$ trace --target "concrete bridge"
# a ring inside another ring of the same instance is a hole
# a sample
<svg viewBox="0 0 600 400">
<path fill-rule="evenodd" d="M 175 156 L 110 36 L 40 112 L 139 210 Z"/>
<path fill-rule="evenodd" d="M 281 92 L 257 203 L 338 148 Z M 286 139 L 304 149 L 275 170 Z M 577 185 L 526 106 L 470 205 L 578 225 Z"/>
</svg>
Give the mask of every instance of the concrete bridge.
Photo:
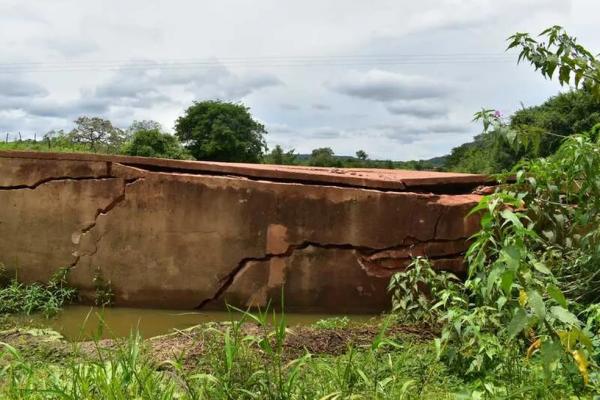
<svg viewBox="0 0 600 400">
<path fill-rule="evenodd" d="M 19 281 L 45 281 L 60 267 L 71 267 L 70 282 L 79 288 L 83 301 L 93 302 L 95 291 L 93 277 L 98 268 L 111 283 L 116 305 L 191 309 L 196 308 L 223 308 L 226 302 L 239 307 L 264 306 L 270 299 L 278 305 L 283 288 L 286 310 L 309 312 L 379 312 L 390 306 L 386 288 L 390 275 L 406 267 L 412 256 L 427 255 L 437 267 L 462 272 L 466 239 L 478 229 L 477 219 L 464 217 L 481 197 L 472 191 L 487 180 L 480 175 L 392 170 L 342 169 L 182 161 L 105 155 L 25 152 L 0 152 L 0 261 L 10 270 L 17 270 Z"/>
</svg>

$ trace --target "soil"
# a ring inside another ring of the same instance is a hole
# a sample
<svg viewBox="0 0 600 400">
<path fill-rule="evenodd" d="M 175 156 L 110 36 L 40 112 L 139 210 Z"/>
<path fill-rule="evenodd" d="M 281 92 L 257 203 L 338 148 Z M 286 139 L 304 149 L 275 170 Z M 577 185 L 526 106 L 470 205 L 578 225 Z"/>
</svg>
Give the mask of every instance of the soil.
<svg viewBox="0 0 600 400">
<path fill-rule="evenodd" d="M 320 329 L 304 326 L 299 326 L 288 329 L 283 347 L 283 356 L 287 359 L 296 359 L 307 352 L 315 355 L 339 355 L 347 352 L 350 347 L 357 348 L 369 347 L 381 332 L 381 327 L 376 324 L 357 324 L 342 328 Z M 72 356 L 79 356 L 85 358 L 96 358 L 99 349 L 105 350 L 118 349 L 127 339 L 111 339 L 74 343 L 64 340 L 58 333 L 48 330 L 17 328 L 0 332 L 0 343 L 5 343 L 15 348 L 25 357 L 54 362 L 59 362 Z M 220 346 L 223 341 L 223 334 L 230 325 L 226 323 L 211 323 L 144 340 L 145 347 L 152 360 L 159 365 L 171 360 L 177 360 L 187 367 L 195 365 L 211 347 Z M 426 326 L 393 325 L 386 330 L 385 337 L 389 339 L 403 338 L 403 340 L 428 341 L 434 337 L 434 332 Z M 256 325 L 247 323 L 240 328 L 239 337 L 255 336 L 262 337 L 272 332 Z"/>
</svg>

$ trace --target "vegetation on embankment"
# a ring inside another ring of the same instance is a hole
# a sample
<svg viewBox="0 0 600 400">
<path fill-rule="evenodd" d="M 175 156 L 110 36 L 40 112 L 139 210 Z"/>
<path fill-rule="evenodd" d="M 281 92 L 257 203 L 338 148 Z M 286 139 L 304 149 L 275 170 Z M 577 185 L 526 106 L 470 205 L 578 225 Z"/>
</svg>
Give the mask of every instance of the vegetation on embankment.
<svg viewBox="0 0 600 400">
<path fill-rule="evenodd" d="M 444 161 L 442 168 L 448 171 L 453 171 L 491 174 L 509 171 L 522 160 L 550 156 L 557 151 L 565 137 L 583 132 L 587 132 L 599 129 L 593 127 L 600 125 L 600 99 L 584 87 L 578 90 L 571 90 L 552 97 L 540 105 L 524 108 L 507 117 L 503 117 L 499 112 L 494 114 L 499 118 L 514 132 L 529 139 L 528 146 L 514 147 L 509 138 L 492 130 L 476 136 L 473 141 L 461 145 L 453 149 Z"/>
<path fill-rule="evenodd" d="M 246 321 L 205 325 L 163 336 L 144 340 L 135 334 L 126 339 L 76 343 L 67 343 L 51 331 L 12 329 L 0 332 L 0 341 L 5 343 L 0 349 L 0 397 L 15 399 L 93 399 L 101 398 L 188 399 L 429 399 L 487 398 L 492 392 L 510 398 L 566 398 L 576 394 L 589 398 L 582 384 L 574 387 L 567 377 L 561 376 L 549 382 L 542 378 L 542 361 L 532 360 L 525 366 L 519 366 L 520 355 L 506 353 L 507 360 L 513 357 L 514 366 L 468 380 L 464 380 L 464 371 L 454 369 L 438 360 L 431 332 L 424 326 L 413 327 L 389 323 L 352 325 L 342 328 L 286 327 L 283 319 L 275 326 L 266 325 L 264 318 L 248 316 Z"/>
<path fill-rule="evenodd" d="M 17 276 L 11 276 L 0 263 L 0 316 L 8 314 L 24 314 L 28 315 L 36 312 L 40 312 L 49 317 L 55 314 L 61 310 L 63 306 L 75 300 L 78 292 L 67 284 L 67 277 L 69 270 L 65 268 L 59 270 L 49 279 L 47 283 L 39 283 L 25 284 L 18 281 Z"/>
</svg>

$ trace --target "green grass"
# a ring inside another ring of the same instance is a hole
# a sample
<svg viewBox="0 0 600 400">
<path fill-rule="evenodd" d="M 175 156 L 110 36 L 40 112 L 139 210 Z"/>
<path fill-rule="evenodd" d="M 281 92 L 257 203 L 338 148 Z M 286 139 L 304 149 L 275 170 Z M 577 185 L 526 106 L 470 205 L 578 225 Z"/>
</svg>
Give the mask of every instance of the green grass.
<svg viewBox="0 0 600 400">
<path fill-rule="evenodd" d="M 267 318 L 260 316 L 248 316 L 245 321 L 233 321 L 225 325 L 208 325 L 201 328 L 181 354 L 162 361 L 156 358 L 149 343 L 134 333 L 126 340 L 107 347 L 101 342 L 95 343 L 84 352 L 81 344 L 66 345 L 70 350 L 57 352 L 37 348 L 34 352 L 30 346 L 0 344 L 0 398 L 15 399 L 218 399 L 330 399 L 531 399 L 552 399 L 575 398 L 569 377 L 558 376 L 551 381 L 544 381 L 541 362 L 537 359 L 527 360 L 520 354 L 506 354 L 513 360 L 503 364 L 511 367 L 497 370 L 491 375 L 465 379 L 462 372 L 437 360 L 435 344 L 409 335 L 390 338 L 384 335 L 386 323 L 369 346 L 351 346 L 341 355 L 311 354 L 307 352 L 291 357 L 284 345 L 286 337 L 293 334 L 285 325 L 284 319 L 267 329 Z M 583 391 L 578 398 L 592 398 L 592 393 Z M 181 338 L 191 337 L 191 332 L 179 332 Z M 260 329 L 246 329 L 248 321 Z M 199 347 L 202 353 L 190 356 Z"/>
<path fill-rule="evenodd" d="M 10 277 L 4 268 L 0 264 L 0 315 L 13 314 L 31 314 L 35 312 L 41 312 L 48 316 L 54 315 L 60 311 L 65 304 L 75 300 L 77 294 L 76 290 L 68 286 L 67 281 L 68 269 L 61 269 L 54 274 L 46 284 L 40 283 L 24 284 L 18 281 L 16 277 Z"/>
<path fill-rule="evenodd" d="M 89 147 L 84 145 L 80 145 L 73 143 L 48 144 L 48 141 L 21 140 L 23 141 L 12 141 L 6 142 L 4 141 L 0 142 L 0 151 L 9 151 L 13 150 L 22 151 L 60 152 L 90 152 Z"/>
</svg>

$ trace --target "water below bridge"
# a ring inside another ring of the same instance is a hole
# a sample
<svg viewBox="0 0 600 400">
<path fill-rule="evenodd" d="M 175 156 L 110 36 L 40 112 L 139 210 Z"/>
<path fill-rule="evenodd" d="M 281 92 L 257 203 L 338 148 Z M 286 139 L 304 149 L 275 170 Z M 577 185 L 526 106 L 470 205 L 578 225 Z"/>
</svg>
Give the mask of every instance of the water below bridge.
<svg viewBox="0 0 600 400">
<path fill-rule="evenodd" d="M 18 325 L 50 328 L 62 334 L 66 339 L 74 341 L 124 337 L 137 330 L 145 338 L 161 335 L 207 322 L 222 322 L 242 319 L 242 314 L 237 312 L 215 311 L 188 312 L 180 310 L 125 308 L 100 308 L 85 306 L 68 306 L 56 316 L 48 318 L 42 315 L 21 316 L 16 318 Z M 335 317 L 342 317 L 346 315 L 320 314 L 286 313 L 285 317 L 287 326 L 304 325 L 310 325 L 320 320 Z M 361 315 L 347 315 L 351 321 L 363 322 L 377 316 L 360 314 Z"/>
</svg>

